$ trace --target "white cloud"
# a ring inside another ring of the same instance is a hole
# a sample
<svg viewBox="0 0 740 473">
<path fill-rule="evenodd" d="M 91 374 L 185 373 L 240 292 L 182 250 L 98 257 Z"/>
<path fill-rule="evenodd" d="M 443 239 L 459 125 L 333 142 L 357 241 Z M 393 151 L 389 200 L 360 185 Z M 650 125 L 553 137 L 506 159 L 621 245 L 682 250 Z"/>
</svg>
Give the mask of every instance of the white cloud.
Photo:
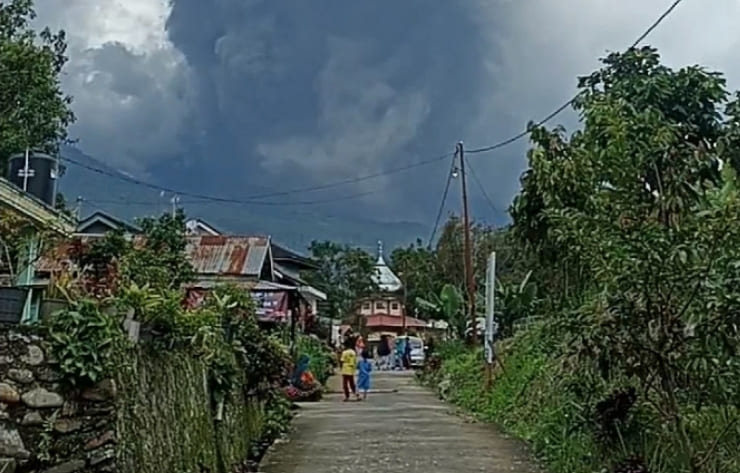
<svg viewBox="0 0 740 473">
<path fill-rule="evenodd" d="M 70 128 L 70 135 L 79 139 L 79 148 L 89 154 L 121 167 L 135 169 L 160 157 L 167 157 L 178 150 L 178 139 L 183 121 L 189 113 L 190 101 L 189 70 L 184 58 L 168 39 L 165 27 L 170 10 L 169 0 L 37 0 L 38 24 L 66 30 L 68 38 L 68 55 L 70 59 L 64 73 L 63 84 L 65 91 L 74 97 L 73 107 L 78 121 Z"/>
<path fill-rule="evenodd" d="M 549 0 L 479 0 L 471 12 L 480 23 L 481 31 L 485 32 L 489 57 L 480 59 L 486 61 L 491 88 L 480 99 L 480 109 L 476 120 L 471 124 L 467 145 L 475 147 L 496 142 L 523 130 L 528 120 L 540 120 L 575 94 L 577 77 L 589 73 L 599 67 L 598 59 L 608 52 L 626 49 L 671 4 L 673 0 L 569 0 L 556 2 Z M 740 87 L 740 65 L 737 61 L 737 49 L 740 44 L 740 2 L 736 0 L 686 0 L 643 42 L 658 48 L 665 63 L 673 67 L 697 64 L 725 72 L 730 90 Z M 505 206 L 518 188 L 518 181 L 512 178 L 524 167 L 525 144 L 521 143 L 476 159 L 479 172 L 500 185 L 490 190 L 497 204 Z M 564 115 L 551 122 L 573 125 L 573 117 Z M 503 175 L 513 177 L 508 180 L 496 178 Z"/>
</svg>

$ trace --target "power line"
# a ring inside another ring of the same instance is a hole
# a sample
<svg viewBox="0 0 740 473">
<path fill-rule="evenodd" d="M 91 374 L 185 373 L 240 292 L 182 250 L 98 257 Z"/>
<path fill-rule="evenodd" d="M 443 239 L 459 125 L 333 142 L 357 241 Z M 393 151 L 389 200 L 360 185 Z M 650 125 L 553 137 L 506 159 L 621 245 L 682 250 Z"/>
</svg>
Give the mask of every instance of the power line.
<svg viewBox="0 0 740 473">
<path fill-rule="evenodd" d="M 360 193 L 352 194 L 329 199 L 324 199 L 304 201 L 282 202 L 252 201 L 248 205 L 281 206 L 304 205 L 313 205 L 351 200 L 371 195 L 377 193 L 374 191 L 369 191 Z M 163 205 L 162 201 L 151 200 L 145 201 L 132 201 L 124 199 L 114 200 L 94 200 L 82 199 L 83 202 L 110 205 L 138 205 L 145 206 L 149 205 L 153 206 L 158 205 Z M 192 200 L 181 200 L 177 202 L 180 204 L 232 204 L 247 205 L 242 202 L 220 202 L 208 199 L 194 199 Z"/>
<path fill-rule="evenodd" d="M 127 182 L 156 190 L 193 198 L 216 202 L 246 204 L 265 203 L 257 200 L 272 197 L 284 196 L 299 193 L 311 192 L 333 188 L 386 176 L 398 173 L 437 162 L 450 157 L 451 153 L 378 172 L 353 178 L 335 181 L 319 185 L 274 192 L 252 195 L 242 199 L 238 199 L 190 192 L 151 183 L 134 178 L 118 172 L 113 172 L 83 163 L 71 158 L 63 157 L 59 158 L 64 161 L 94 172 Z"/>
<path fill-rule="evenodd" d="M 445 186 L 439 208 L 436 218 L 429 240 L 428 246 L 431 247 L 437 232 L 444 210 L 449 190 L 450 184 L 454 174 L 455 166 L 455 160 L 457 156 L 457 150 L 452 156 L 453 158 L 451 164 L 450 170 L 447 175 Z"/>
<path fill-rule="evenodd" d="M 494 204 L 492 200 L 487 193 L 485 189 L 474 170 L 469 160 L 466 164 L 467 164 L 468 168 L 473 179 L 485 199 L 495 214 L 501 213 L 500 209 Z"/>
<path fill-rule="evenodd" d="M 657 20 L 650 25 L 647 30 L 640 35 L 632 44 L 629 49 L 635 48 L 655 30 L 679 5 L 684 0 L 674 0 L 670 7 L 659 16 Z M 492 151 L 506 146 L 513 143 L 530 134 L 531 128 L 530 128 L 502 141 L 489 146 L 465 151 L 469 154 L 474 154 Z M 579 96 L 577 95 L 572 98 L 535 124 L 536 127 L 542 126 L 557 116 L 570 106 L 576 99 Z"/>
</svg>

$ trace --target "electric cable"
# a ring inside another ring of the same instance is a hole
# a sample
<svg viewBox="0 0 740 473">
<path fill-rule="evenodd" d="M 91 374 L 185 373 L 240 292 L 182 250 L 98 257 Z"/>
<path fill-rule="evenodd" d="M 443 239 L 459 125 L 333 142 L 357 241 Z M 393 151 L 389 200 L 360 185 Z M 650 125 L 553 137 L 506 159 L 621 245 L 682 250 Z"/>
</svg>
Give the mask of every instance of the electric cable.
<svg viewBox="0 0 740 473">
<path fill-rule="evenodd" d="M 453 153 L 450 170 L 447 174 L 447 177 L 439 208 L 433 228 L 428 241 L 428 247 L 431 248 L 433 242 L 437 232 L 445 206 L 450 186 L 454 173 L 457 154 L 457 150 Z"/>
<path fill-rule="evenodd" d="M 632 49 L 636 47 L 654 31 L 679 5 L 684 0 L 675 0 L 666 11 L 663 12 L 657 20 L 650 25 L 648 29 L 637 38 L 628 49 Z M 495 144 L 479 148 L 464 151 L 469 154 L 475 154 L 489 152 L 509 145 L 529 135 L 531 131 L 531 126 L 528 129 Z M 557 116 L 570 106 L 576 99 L 578 94 L 556 109 L 544 118 L 534 124 L 535 128 L 544 125 Z"/>
</svg>

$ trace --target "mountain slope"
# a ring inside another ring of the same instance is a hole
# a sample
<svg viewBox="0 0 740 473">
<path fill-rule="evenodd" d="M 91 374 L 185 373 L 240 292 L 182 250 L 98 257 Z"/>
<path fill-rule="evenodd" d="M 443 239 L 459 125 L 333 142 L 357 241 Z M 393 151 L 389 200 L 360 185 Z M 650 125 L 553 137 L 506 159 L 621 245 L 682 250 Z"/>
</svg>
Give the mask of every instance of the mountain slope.
<svg viewBox="0 0 740 473">
<path fill-rule="evenodd" d="M 407 244 L 419 237 L 426 238 L 430 230 L 428 225 L 412 222 L 381 221 L 354 215 L 351 201 L 306 206 L 250 205 L 200 201 L 183 196 L 180 206 L 184 208 L 188 216 L 200 218 L 225 232 L 233 233 L 269 235 L 282 243 L 298 248 L 304 248 L 313 240 L 331 240 L 374 249 L 377 240 L 383 240 L 388 247 Z M 84 154 L 74 148 L 68 148 L 63 152 L 64 157 L 92 168 L 103 169 L 105 175 L 69 162 L 65 162 L 66 170 L 60 182 L 60 189 L 71 207 L 77 198 L 82 197 L 81 212 L 84 216 L 100 209 L 128 220 L 150 215 L 156 215 L 171 209 L 171 194 L 122 180 L 123 174 Z M 105 174 L 115 174 L 120 178 L 113 177 Z"/>
</svg>

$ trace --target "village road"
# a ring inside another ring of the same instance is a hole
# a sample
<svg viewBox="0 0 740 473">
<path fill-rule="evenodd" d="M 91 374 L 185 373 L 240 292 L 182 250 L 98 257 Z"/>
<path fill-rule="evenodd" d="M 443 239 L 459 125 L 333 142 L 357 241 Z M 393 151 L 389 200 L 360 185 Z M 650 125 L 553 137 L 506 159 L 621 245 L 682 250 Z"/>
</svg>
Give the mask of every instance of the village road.
<svg viewBox="0 0 740 473">
<path fill-rule="evenodd" d="M 451 473 L 530 473 L 538 471 L 519 442 L 507 438 L 488 425 L 480 423 L 471 423 L 455 415 L 451 407 L 438 400 L 434 395 L 417 384 L 412 373 L 374 373 L 373 388 L 383 392 L 370 394 L 367 401 L 343 403 L 339 394 L 328 394 L 322 402 L 302 405 L 294 422 L 295 429 L 286 442 L 274 446 L 263 460 L 260 471 L 267 473 L 338 473 L 368 471 L 386 473 L 434 473 L 438 472 Z"/>
</svg>

